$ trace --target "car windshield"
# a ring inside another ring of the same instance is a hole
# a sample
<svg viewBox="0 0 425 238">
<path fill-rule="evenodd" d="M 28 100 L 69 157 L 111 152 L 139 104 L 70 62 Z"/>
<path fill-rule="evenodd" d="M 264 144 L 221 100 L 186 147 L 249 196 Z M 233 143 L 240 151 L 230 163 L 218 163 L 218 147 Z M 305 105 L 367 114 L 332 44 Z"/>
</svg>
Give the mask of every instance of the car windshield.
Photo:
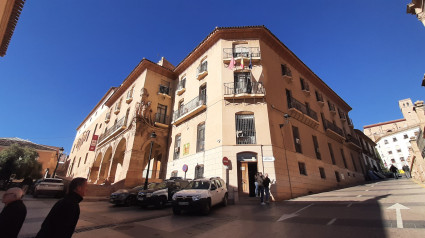
<svg viewBox="0 0 425 238">
<path fill-rule="evenodd" d="M 185 189 L 209 189 L 210 185 L 210 182 L 208 181 L 191 181 L 187 186 Z"/>
<path fill-rule="evenodd" d="M 62 180 L 54 179 L 43 179 L 45 180 L 41 182 L 55 183 L 62 183 Z"/>
</svg>

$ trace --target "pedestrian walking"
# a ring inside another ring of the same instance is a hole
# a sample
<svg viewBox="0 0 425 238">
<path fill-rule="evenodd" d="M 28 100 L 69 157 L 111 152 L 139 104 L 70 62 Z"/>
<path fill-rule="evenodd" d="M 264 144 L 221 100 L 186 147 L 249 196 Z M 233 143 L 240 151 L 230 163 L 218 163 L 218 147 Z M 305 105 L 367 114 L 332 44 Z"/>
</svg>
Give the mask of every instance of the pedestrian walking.
<svg viewBox="0 0 425 238">
<path fill-rule="evenodd" d="M 52 238 L 59 237 L 63 238 L 72 237 L 73 234 L 80 215 L 80 210 L 79 203 L 82 201 L 86 191 L 87 185 L 87 179 L 79 177 L 72 180 L 69 186 L 68 192 L 66 196 L 55 204 L 42 224 L 41 228 L 36 237 L 37 238 Z"/>
<path fill-rule="evenodd" d="M 407 164 L 402 167 L 402 168 L 405 174 L 406 178 L 411 178 L 410 170 L 408 165 Z"/>
<path fill-rule="evenodd" d="M 398 169 L 393 165 L 391 165 L 390 170 L 393 174 L 396 179 L 398 179 L 398 175 L 397 172 L 398 174 Z"/>
<path fill-rule="evenodd" d="M 2 201 L 5 205 L 5 206 L 0 214 L 0 236 L 4 238 L 15 238 L 17 237 L 26 217 L 27 211 L 26 207 L 22 201 L 23 193 L 22 188 L 14 187 L 7 190 L 3 195 Z"/>
<path fill-rule="evenodd" d="M 270 178 L 269 180 L 268 175 L 266 172 L 263 182 L 265 193 L 265 198 L 264 202 L 267 203 L 269 203 L 270 195 Z"/>
<path fill-rule="evenodd" d="M 260 195 L 261 205 L 265 205 L 264 200 L 264 187 L 263 182 L 264 178 L 261 172 L 260 172 L 258 176 L 257 177 L 258 188 Z"/>
<path fill-rule="evenodd" d="M 258 197 L 259 197 L 259 192 L 257 179 L 259 175 L 258 171 L 255 175 L 255 179 L 253 180 L 255 180 L 254 185 L 255 183 L 255 196 Z"/>
</svg>

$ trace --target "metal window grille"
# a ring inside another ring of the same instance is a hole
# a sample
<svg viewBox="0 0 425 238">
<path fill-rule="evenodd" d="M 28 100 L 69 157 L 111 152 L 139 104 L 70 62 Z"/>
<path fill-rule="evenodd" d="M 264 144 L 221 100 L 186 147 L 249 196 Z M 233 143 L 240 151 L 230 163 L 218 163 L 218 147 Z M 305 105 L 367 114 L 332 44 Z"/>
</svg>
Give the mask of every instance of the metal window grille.
<svg viewBox="0 0 425 238">
<path fill-rule="evenodd" d="M 287 76 L 292 76 L 291 70 L 284 64 L 281 64 L 282 75 Z"/>
<path fill-rule="evenodd" d="M 195 179 L 202 178 L 204 177 L 204 165 L 199 165 L 195 166 Z"/>
<path fill-rule="evenodd" d="M 175 139 L 174 150 L 174 158 L 172 159 L 176 160 L 179 159 L 180 152 L 181 136 L 182 135 L 176 135 Z"/>
<path fill-rule="evenodd" d="M 163 124 L 167 124 L 167 120 L 166 122 L 167 117 L 166 112 L 167 114 L 167 106 L 160 104 L 158 104 L 157 111 L 155 118 L 155 122 L 158 122 Z"/>
<path fill-rule="evenodd" d="M 200 152 L 205 150 L 205 124 L 200 124 L 202 125 L 198 125 L 197 132 L 197 152 Z"/>
<path fill-rule="evenodd" d="M 255 122 L 253 113 L 248 115 L 236 115 L 236 144 L 256 144 L 256 137 Z"/>
<path fill-rule="evenodd" d="M 320 160 L 321 160 L 321 154 L 319 148 L 318 141 L 316 136 L 312 136 L 313 138 L 313 142 L 316 155 L 316 158 Z"/>
</svg>

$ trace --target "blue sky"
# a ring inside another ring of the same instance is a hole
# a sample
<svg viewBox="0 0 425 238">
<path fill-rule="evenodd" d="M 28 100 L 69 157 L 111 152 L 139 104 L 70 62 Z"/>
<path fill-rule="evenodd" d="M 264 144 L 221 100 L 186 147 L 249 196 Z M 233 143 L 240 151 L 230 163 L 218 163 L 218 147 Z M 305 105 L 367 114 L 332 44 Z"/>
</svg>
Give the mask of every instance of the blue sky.
<svg viewBox="0 0 425 238">
<path fill-rule="evenodd" d="M 5 57 L 0 58 L 0 96 L 1 102 L 0 137 L 17 137 L 30 140 L 37 143 L 64 147 L 66 154 L 70 151 L 78 126 L 110 87 L 119 85 L 143 57 L 156 62 L 163 56 L 176 65 L 188 54 L 217 26 L 233 26 L 264 25 L 269 29 L 309 67 L 354 109 L 349 113 L 356 128 L 361 129 L 366 125 L 402 118 L 397 101 L 408 97 L 415 101 L 424 99 L 425 88 L 421 87 L 421 80 L 425 72 L 425 27 L 412 15 L 406 14 L 406 5 L 412 1 L 366 0 L 347 1 L 315 0 L 295 1 L 291 0 L 269 1 L 220 1 L 153 1 L 131 0 L 122 1 L 102 0 L 69 0 L 59 1 L 39 0 L 26 2 Z"/>
</svg>

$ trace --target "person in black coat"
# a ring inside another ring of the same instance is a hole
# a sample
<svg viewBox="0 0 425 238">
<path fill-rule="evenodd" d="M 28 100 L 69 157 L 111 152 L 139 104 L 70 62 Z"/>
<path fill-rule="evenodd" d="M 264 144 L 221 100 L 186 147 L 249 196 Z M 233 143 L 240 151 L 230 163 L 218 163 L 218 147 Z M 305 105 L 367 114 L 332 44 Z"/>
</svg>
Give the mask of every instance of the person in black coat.
<svg viewBox="0 0 425 238">
<path fill-rule="evenodd" d="M 15 187 L 9 189 L 4 193 L 2 201 L 5 205 L 5 206 L 0 214 L 0 236 L 4 238 L 15 238 L 17 237 L 26 217 L 27 211 L 26 207 L 22 201 L 23 193 L 22 189 L 18 188 L 19 187 Z"/>
<path fill-rule="evenodd" d="M 59 237 L 61 238 L 72 237 L 79 218 L 80 213 L 80 209 L 79 204 L 83 199 L 87 186 L 87 179 L 83 178 L 74 178 L 71 182 L 69 186 L 68 193 L 64 198 L 60 200 L 54 205 L 46 218 L 42 224 L 41 228 L 36 237 L 37 238 L 55 238 Z"/>
</svg>

